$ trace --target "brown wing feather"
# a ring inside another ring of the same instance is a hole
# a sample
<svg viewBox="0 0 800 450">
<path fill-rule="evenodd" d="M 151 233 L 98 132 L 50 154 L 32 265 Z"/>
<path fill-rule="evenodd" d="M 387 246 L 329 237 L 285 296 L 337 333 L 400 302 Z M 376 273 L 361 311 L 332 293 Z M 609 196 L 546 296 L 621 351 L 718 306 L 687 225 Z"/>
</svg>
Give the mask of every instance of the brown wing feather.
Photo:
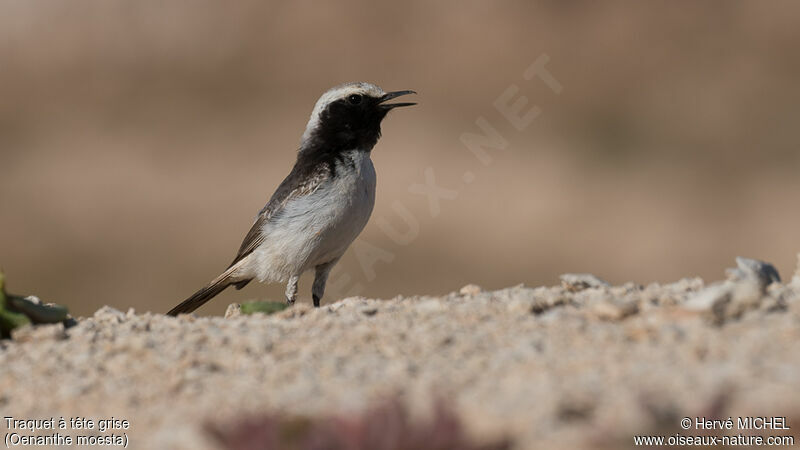
<svg viewBox="0 0 800 450">
<path fill-rule="evenodd" d="M 245 237 L 235 258 L 229 268 L 250 254 L 264 241 L 263 228 L 275 215 L 279 213 L 287 203 L 293 199 L 312 193 L 326 180 L 330 177 L 330 170 L 323 164 L 315 168 L 309 176 L 303 177 L 301 172 L 296 165 L 292 171 L 283 181 L 264 208 L 260 212 L 253 225 Z"/>
</svg>

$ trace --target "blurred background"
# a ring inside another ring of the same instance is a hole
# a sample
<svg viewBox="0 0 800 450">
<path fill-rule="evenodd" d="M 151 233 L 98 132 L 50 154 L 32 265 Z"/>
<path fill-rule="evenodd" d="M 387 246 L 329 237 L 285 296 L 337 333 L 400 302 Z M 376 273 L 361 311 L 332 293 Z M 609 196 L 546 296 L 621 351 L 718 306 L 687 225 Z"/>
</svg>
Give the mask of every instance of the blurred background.
<svg viewBox="0 0 800 450">
<path fill-rule="evenodd" d="M 389 298 L 399 294 L 441 294 L 473 282 L 486 288 L 557 283 L 560 272 L 591 272 L 614 283 L 672 281 L 689 275 L 718 280 L 737 254 L 772 261 L 787 279 L 800 249 L 799 167 L 800 117 L 800 3 L 789 2 L 682 2 L 457 2 L 337 3 L 237 1 L 239 2 L 6 1 L 0 7 L 0 266 L 6 272 L 10 291 L 68 305 L 75 315 L 88 315 L 102 305 L 165 312 L 226 268 L 257 213 L 292 166 L 301 134 L 317 96 L 335 84 L 357 80 L 371 81 L 389 90 L 416 89 L 420 106 L 391 113 L 373 157 L 379 177 L 377 204 L 371 221 L 332 276 L 325 302 L 350 294 Z M 492 105 L 511 84 L 543 111 L 530 127 L 518 132 Z M 486 167 L 458 140 L 462 133 L 480 131 L 474 122 L 483 116 L 509 143 Z M 229 303 L 252 298 L 283 299 L 283 285 L 250 285 L 242 291 L 228 290 L 199 312 L 220 315 Z M 413 184 L 423 184 L 430 167 L 438 184 L 457 197 L 441 200 L 441 211 L 430 211 L 427 196 L 408 191 Z M 524 80 L 523 71 L 543 53 L 551 57 L 546 67 L 564 88 L 557 96 L 540 79 Z M 386 224 L 402 231 L 409 228 L 391 205 L 402 204 L 415 226 L 406 243 L 386 235 Z M 311 278 L 301 279 L 301 301 L 309 301 Z"/>
</svg>

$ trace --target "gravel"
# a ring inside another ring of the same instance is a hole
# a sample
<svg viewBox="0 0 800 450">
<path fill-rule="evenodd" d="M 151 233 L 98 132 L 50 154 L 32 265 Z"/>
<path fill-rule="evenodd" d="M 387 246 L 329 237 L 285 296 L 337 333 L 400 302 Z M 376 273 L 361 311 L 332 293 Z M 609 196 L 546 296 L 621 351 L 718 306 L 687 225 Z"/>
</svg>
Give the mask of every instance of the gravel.
<svg viewBox="0 0 800 450">
<path fill-rule="evenodd" d="M 234 305 L 225 317 L 169 316 L 103 308 L 67 329 L 61 324 L 22 328 L 13 333 L 12 340 L 0 341 L 0 408 L 2 415 L 22 419 L 87 417 L 125 419 L 131 423 L 126 431 L 131 448 L 215 448 L 202 426 L 209 421 L 225 426 L 245 414 L 267 411 L 308 415 L 360 411 L 385 398 L 402 398 L 416 416 L 425 417 L 437 399 L 446 399 L 477 440 L 510 435 L 520 448 L 578 448 L 631 446 L 633 434 L 677 432 L 679 419 L 685 416 L 788 416 L 789 426 L 800 411 L 800 353 L 795 349 L 800 335 L 800 270 L 784 285 L 773 267 L 742 258 L 727 280 L 707 285 L 697 277 L 666 284 L 611 286 L 590 274 L 566 275 L 561 286 L 530 288 L 522 285 L 490 292 L 472 284 L 445 296 L 398 297 L 387 300 L 352 297 L 315 309 L 303 303 L 273 315 L 242 315 Z"/>
</svg>

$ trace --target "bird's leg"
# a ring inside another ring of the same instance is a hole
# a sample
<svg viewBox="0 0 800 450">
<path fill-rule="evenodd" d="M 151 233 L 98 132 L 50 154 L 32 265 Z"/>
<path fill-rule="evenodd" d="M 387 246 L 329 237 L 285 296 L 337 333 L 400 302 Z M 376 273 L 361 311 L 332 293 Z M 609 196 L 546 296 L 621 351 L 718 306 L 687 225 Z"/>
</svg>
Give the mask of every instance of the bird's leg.
<svg viewBox="0 0 800 450">
<path fill-rule="evenodd" d="M 315 277 L 312 288 L 312 295 L 314 306 L 319 308 L 321 299 L 323 296 L 327 280 L 331 270 L 338 260 L 338 258 L 325 264 L 319 265 L 315 267 Z"/>
<path fill-rule="evenodd" d="M 293 305 L 295 302 L 298 290 L 298 284 L 299 276 L 295 275 L 295 276 L 290 277 L 289 281 L 288 281 L 285 293 L 287 302 L 289 305 Z"/>
</svg>

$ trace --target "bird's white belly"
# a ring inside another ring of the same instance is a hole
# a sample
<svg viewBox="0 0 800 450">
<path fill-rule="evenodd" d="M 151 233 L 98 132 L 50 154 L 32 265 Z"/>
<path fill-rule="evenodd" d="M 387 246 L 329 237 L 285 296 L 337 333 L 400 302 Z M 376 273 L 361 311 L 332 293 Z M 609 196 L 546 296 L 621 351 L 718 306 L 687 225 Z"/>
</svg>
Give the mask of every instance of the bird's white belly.
<svg viewBox="0 0 800 450">
<path fill-rule="evenodd" d="M 276 217 L 265 225 L 263 231 L 266 240 L 254 252 L 251 271 L 260 281 L 284 281 L 294 275 L 298 275 L 316 266 L 339 258 L 363 229 L 368 220 L 374 207 L 376 175 L 368 152 L 353 152 L 347 155 L 355 165 L 355 169 L 346 163 L 337 163 L 336 176 L 325 182 L 311 194 L 289 201 Z"/>
</svg>

